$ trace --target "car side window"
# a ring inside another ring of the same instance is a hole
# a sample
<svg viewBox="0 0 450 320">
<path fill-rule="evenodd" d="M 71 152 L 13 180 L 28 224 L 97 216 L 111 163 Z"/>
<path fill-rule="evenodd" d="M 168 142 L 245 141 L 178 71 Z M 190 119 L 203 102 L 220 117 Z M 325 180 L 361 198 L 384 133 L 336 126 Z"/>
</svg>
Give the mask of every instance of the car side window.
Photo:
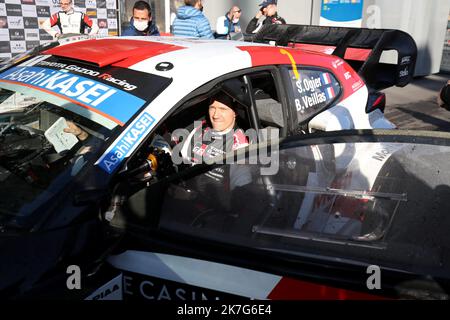
<svg viewBox="0 0 450 320">
<path fill-rule="evenodd" d="M 261 72 L 250 74 L 249 76 L 253 90 L 256 109 L 258 116 L 260 128 L 278 128 L 280 129 L 285 127 L 285 116 L 279 94 L 276 87 L 274 77 L 272 73 L 268 71 Z"/>
<path fill-rule="evenodd" d="M 361 248 L 362 255 L 367 248 L 379 249 L 383 247 L 383 238 L 389 230 L 391 221 L 398 212 L 400 204 L 405 202 L 405 182 L 401 176 L 391 177 L 382 167 L 390 161 L 390 155 L 401 149 L 400 145 L 369 143 L 363 146 L 351 143 L 303 146 L 281 150 L 276 155 L 279 166 L 276 172 L 268 175 L 262 173 L 261 169 L 267 169 L 268 165 L 261 165 L 250 156 L 241 164 L 217 164 L 214 168 L 173 182 L 163 197 L 159 227 L 163 229 L 221 242 L 258 248 L 263 247 L 276 250 L 286 250 L 293 253 L 311 250 L 316 253 L 324 243 L 338 245 L 338 251 L 353 246 Z M 358 162 L 358 156 L 364 156 L 369 164 Z M 388 150 L 386 158 L 380 156 Z"/>
<path fill-rule="evenodd" d="M 321 111 L 333 104 L 337 99 L 341 93 L 341 87 L 337 79 L 330 71 L 323 69 L 298 67 L 298 69 L 288 68 L 285 71 L 285 78 L 288 83 L 288 87 L 290 92 L 289 97 L 289 104 L 297 116 L 297 124 L 301 124 L 310 119 Z"/>
<path fill-rule="evenodd" d="M 233 141 L 233 151 L 238 146 L 257 145 L 261 129 L 270 128 L 275 130 L 264 131 L 262 139 L 271 139 L 278 138 L 279 129 L 284 127 L 286 123 L 274 77 L 271 71 L 263 70 L 232 77 L 211 85 L 207 85 L 193 93 L 191 98 L 180 104 L 172 114 L 160 124 L 135 155 L 128 163 L 130 168 L 138 167 L 156 157 L 157 166 L 153 174 L 144 176 L 144 180 L 148 178 L 150 182 L 144 181 L 140 189 L 133 190 L 133 195 L 129 196 L 129 217 L 144 217 L 149 215 L 144 210 L 161 202 L 160 191 L 157 195 L 158 199 L 153 199 L 154 193 L 148 190 L 156 187 L 150 185 L 159 181 L 162 188 L 167 188 L 167 196 L 173 195 L 172 205 L 176 205 L 179 199 L 190 199 L 199 193 L 185 178 L 177 184 L 172 183 L 165 185 L 165 179 L 179 174 L 194 166 L 189 160 L 196 158 L 194 162 L 198 164 L 198 159 L 207 159 L 210 154 L 221 154 L 216 144 L 222 139 L 228 152 L 228 143 Z M 217 199 L 217 205 L 223 204 L 220 210 L 230 206 L 226 199 L 230 192 L 237 190 L 251 181 L 252 177 L 251 169 L 244 166 L 233 166 L 229 168 L 225 166 L 212 168 L 204 173 L 202 182 L 195 182 L 194 185 L 200 185 L 201 192 L 210 191 L 201 196 L 205 199 Z M 208 111 L 211 99 L 218 94 L 224 93 L 232 99 L 236 116 L 236 129 L 232 132 L 233 139 L 212 137 L 207 134 L 203 135 L 204 130 L 211 127 Z M 202 141 L 203 137 L 215 140 L 212 144 Z M 220 184 L 210 183 L 210 178 Z M 158 211 L 153 210 L 154 216 L 158 215 Z M 186 205 L 185 212 L 190 208 Z"/>
</svg>

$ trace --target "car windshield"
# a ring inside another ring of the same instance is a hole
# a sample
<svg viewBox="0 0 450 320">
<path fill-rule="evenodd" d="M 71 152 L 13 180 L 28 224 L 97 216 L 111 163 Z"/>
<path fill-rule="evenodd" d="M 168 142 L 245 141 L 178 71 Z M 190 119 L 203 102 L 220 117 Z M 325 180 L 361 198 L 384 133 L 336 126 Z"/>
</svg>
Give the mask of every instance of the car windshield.
<svg viewBox="0 0 450 320">
<path fill-rule="evenodd" d="M 0 83 L 0 223 L 13 220 L 19 216 L 27 215 L 36 205 L 35 200 L 50 196 L 56 192 L 55 183 L 60 188 L 76 176 L 97 152 L 113 131 L 115 126 L 108 121 L 93 117 L 78 106 L 54 95 L 46 94 L 34 89 L 7 83 Z"/>
<path fill-rule="evenodd" d="M 58 56 L 48 55 L 36 55 L 3 69 L 0 74 L 0 233 L 2 224 L 22 229 L 24 225 L 32 226 L 35 215 L 45 217 L 44 210 L 50 210 L 51 204 L 63 206 L 65 194 L 74 192 L 75 188 L 93 189 L 93 183 L 104 185 L 109 178 L 99 178 L 94 164 L 100 153 L 114 139 L 108 139 L 127 127 L 127 123 L 166 88 L 171 83 L 171 79 L 143 72 L 111 65 L 99 66 Z"/>
</svg>

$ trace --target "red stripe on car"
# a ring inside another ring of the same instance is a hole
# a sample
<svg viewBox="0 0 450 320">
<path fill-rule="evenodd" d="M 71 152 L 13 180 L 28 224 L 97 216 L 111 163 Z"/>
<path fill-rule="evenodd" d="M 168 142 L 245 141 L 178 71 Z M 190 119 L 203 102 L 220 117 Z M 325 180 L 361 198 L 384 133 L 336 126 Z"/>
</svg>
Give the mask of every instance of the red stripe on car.
<svg viewBox="0 0 450 320">
<path fill-rule="evenodd" d="M 155 42 L 123 39 L 104 39 L 94 40 L 95 39 L 56 47 L 43 52 L 48 54 L 96 64 L 100 67 L 111 65 L 126 68 L 131 66 L 146 59 L 178 50 L 184 49 L 184 47 L 168 44 Z"/>
<path fill-rule="evenodd" d="M 288 278 L 282 278 L 271 292 L 267 298 L 273 300 L 385 300 L 386 298 L 365 293 L 332 287 L 324 285 L 316 284 Z"/>
<path fill-rule="evenodd" d="M 240 46 L 236 48 L 249 53 L 252 61 L 252 66 L 273 65 L 281 64 L 282 65 L 291 65 L 292 63 L 289 56 L 280 52 L 282 50 L 289 53 L 298 67 L 321 67 L 329 70 L 337 77 L 343 88 L 343 94 L 340 100 L 346 99 L 365 85 L 363 81 L 352 67 L 347 63 L 338 57 L 326 54 L 313 52 L 309 52 L 299 49 L 294 49 L 281 47 L 253 46 Z M 338 59 L 341 63 L 337 64 Z"/>
</svg>

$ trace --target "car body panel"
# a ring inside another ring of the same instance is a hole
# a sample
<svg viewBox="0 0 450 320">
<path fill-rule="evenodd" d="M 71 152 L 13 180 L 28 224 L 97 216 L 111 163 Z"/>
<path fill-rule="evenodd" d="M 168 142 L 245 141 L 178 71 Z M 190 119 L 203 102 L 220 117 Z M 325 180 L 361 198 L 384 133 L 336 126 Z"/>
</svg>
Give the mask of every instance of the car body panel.
<svg viewBox="0 0 450 320">
<path fill-rule="evenodd" d="M 395 296 L 392 292 L 375 294 L 365 289 L 364 284 L 351 280 L 347 270 L 358 270 L 358 279 L 365 276 L 366 263 L 356 262 L 352 259 L 330 259 L 326 255 L 311 257 L 305 253 L 301 268 L 280 253 L 272 252 L 261 260 L 260 251 L 245 256 L 230 254 L 231 247 L 224 245 L 224 252 L 192 246 L 191 251 L 176 239 L 161 235 L 159 231 L 143 236 L 133 223 L 136 212 L 147 224 L 140 227 L 154 227 L 152 203 L 145 204 L 125 218 L 126 225 L 114 224 L 123 204 L 136 204 L 141 196 L 156 196 L 145 188 L 123 200 L 118 192 L 134 188 L 121 185 L 133 171 L 150 144 L 154 133 L 181 115 L 183 110 L 193 110 L 217 90 L 225 90 L 229 80 L 248 81 L 246 95 L 256 98 L 251 86 L 252 81 L 271 79 L 272 97 L 278 96 L 275 106 L 282 109 L 284 138 L 302 130 L 306 133 L 336 131 L 348 129 L 393 128 L 380 111 L 365 112 L 370 92 L 360 75 L 344 60 L 339 57 L 292 48 L 253 43 L 158 37 L 134 37 L 71 41 L 24 58 L 13 65 L 5 65 L 0 74 L 0 84 L 10 89 L 16 86 L 48 98 L 64 111 L 70 111 L 106 127 L 110 131 L 93 159 L 80 163 L 70 181 L 50 203 L 46 204 L 47 197 L 40 198 L 39 222 L 30 220 L 30 236 L 4 253 L 22 252 L 28 244 L 33 243 L 32 250 L 42 251 L 57 229 L 61 232 L 42 266 L 42 272 L 29 276 L 24 268 L 12 268 L 6 263 L 8 281 L 0 280 L 0 289 L 11 289 L 12 297 L 19 297 L 41 285 L 46 276 L 57 270 L 60 278 L 66 264 L 81 261 L 95 274 L 97 264 L 103 263 L 108 255 L 114 274 L 88 295 L 83 291 L 83 298 L 126 298 L 128 277 L 142 278 L 131 286 L 145 299 L 166 298 L 165 282 L 170 283 L 174 295 L 182 300 L 214 296 L 266 299 L 337 299 L 341 298 L 364 299 Z M 324 183 L 349 191 L 360 188 L 366 191 L 376 185 L 377 176 L 395 151 L 375 144 L 370 148 L 350 148 L 336 143 L 326 152 L 312 145 L 308 161 L 318 169 L 303 175 L 304 185 L 310 191 Z M 328 95 L 324 105 L 297 123 L 296 89 L 306 88 L 313 82 L 321 95 Z M 333 204 L 322 189 L 317 192 L 307 192 L 305 205 L 297 211 L 301 217 Z M 329 169 L 321 166 L 328 151 L 337 156 L 336 174 L 345 175 L 333 180 L 325 179 Z M 255 99 L 246 111 L 251 129 L 266 130 L 249 120 L 262 120 L 250 112 L 258 106 Z M 272 182 L 273 189 L 261 203 L 274 200 L 273 194 L 293 191 L 287 187 Z M 352 206 L 359 208 L 360 203 L 337 201 L 335 207 L 348 211 Z M 367 157 L 369 150 L 380 154 L 380 161 L 371 159 L 361 166 L 358 161 Z M 39 255 L 27 255 L 26 264 L 33 265 L 42 260 Z M 334 264 L 338 265 L 339 274 L 328 277 L 326 271 Z M 322 278 L 309 271 L 312 265 L 320 266 Z M 14 242 L 9 235 L 3 235 L 2 244 Z M 260 235 L 267 231 L 263 226 L 254 225 Z M 130 242 L 119 242 L 125 247 L 114 248 L 123 236 Z M 345 176 L 349 167 L 358 174 Z M 92 249 L 85 257 L 82 252 L 91 245 Z M 178 282 L 188 286 L 178 291 Z M 43 240 L 38 237 L 40 233 L 49 237 Z M 293 136 L 290 142 L 303 140 Z M 147 291 L 159 286 L 159 292 Z M 286 161 L 282 170 L 293 163 Z M 32 77 L 42 73 L 42 80 Z M 353 198 L 362 194 L 349 192 Z M 110 102 L 117 92 L 121 96 Z M 88 84 L 97 90 L 88 91 Z M 77 235 L 77 230 L 83 230 L 83 235 Z M 255 255 L 255 263 L 248 258 Z M 150 189 L 157 184 L 147 184 Z"/>
</svg>

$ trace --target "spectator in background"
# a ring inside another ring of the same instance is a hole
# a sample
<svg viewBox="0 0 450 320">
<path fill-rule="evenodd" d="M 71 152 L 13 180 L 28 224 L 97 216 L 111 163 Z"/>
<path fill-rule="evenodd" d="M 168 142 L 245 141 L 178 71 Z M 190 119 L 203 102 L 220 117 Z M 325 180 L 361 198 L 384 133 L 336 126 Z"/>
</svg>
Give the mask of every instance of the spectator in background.
<svg viewBox="0 0 450 320">
<path fill-rule="evenodd" d="M 225 15 L 218 18 L 216 24 L 216 38 L 220 38 L 224 39 L 226 38 L 230 39 L 230 33 L 241 33 L 241 28 L 239 20 L 241 15 L 241 9 L 237 6 L 233 6 Z"/>
<path fill-rule="evenodd" d="M 54 14 L 49 18 L 43 22 L 42 26 L 44 30 L 55 38 L 59 38 L 62 34 L 84 34 L 86 28 L 91 28 L 89 35 L 93 35 L 97 34 L 99 29 L 97 24 L 93 21 L 85 14 L 81 12 L 74 10 L 72 6 L 72 0 L 61 0 L 60 3 L 61 11 Z M 60 30 L 58 33 L 55 29 L 51 28 L 57 26 Z"/>
<path fill-rule="evenodd" d="M 208 20 L 203 13 L 203 9 L 202 0 L 184 0 L 185 5 L 179 8 L 175 19 L 173 25 L 173 33 L 175 36 L 188 37 L 194 37 L 212 39 L 214 38 L 210 25 Z"/>
<path fill-rule="evenodd" d="M 152 14 L 150 5 L 144 1 L 137 1 L 133 7 L 133 15 L 130 21 L 130 26 L 122 32 L 122 36 L 159 36 L 160 33 L 157 27 L 152 20 Z"/>
<path fill-rule="evenodd" d="M 246 29 L 246 33 L 257 33 L 263 25 L 268 24 L 286 24 L 286 21 L 282 17 L 278 16 L 277 11 L 277 0 L 265 0 L 259 5 L 261 8 L 255 16 L 249 23 Z M 261 21 L 259 21 L 262 16 L 266 17 Z"/>
<path fill-rule="evenodd" d="M 440 91 L 438 96 L 437 98 L 438 102 L 437 100 L 439 106 L 446 109 L 446 110 L 450 111 L 450 80 L 448 80 L 448 81 L 443 87 Z"/>
<path fill-rule="evenodd" d="M 171 11 L 170 18 L 170 32 L 173 33 L 173 23 L 175 19 L 177 14 L 178 8 L 184 5 L 184 0 L 172 0 L 170 4 L 170 13 Z"/>
</svg>

